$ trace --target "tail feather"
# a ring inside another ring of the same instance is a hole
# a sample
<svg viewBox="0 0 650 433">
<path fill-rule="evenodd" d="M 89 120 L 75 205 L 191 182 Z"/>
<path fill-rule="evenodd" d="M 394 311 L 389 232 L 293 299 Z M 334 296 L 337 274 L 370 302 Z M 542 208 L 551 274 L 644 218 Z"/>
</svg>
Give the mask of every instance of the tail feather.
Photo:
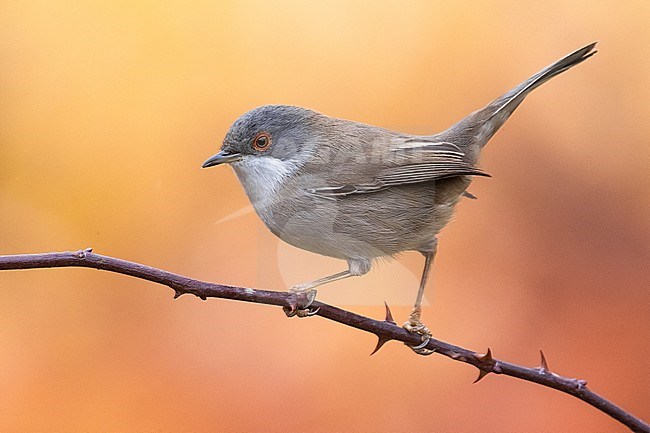
<svg viewBox="0 0 650 433">
<path fill-rule="evenodd" d="M 524 82 L 490 104 L 485 108 L 497 108 L 489 117 L 493 117 L 500 113 L 505 111 L 510 115 L 530 92 L 555 76 L 586 60 L 597 52 L 594 49 L 597 43 L 593 43 L 568 55 L 534 75 Z"/>
<path fill-rule="evenodd" d="M 524 99 L 531 91 L 555 76 L 584 61 L 596 53 L 594 48 L 598 43 L 594 42 L 568 55 L 542 70 L 508 92 L 493 101 L 484 108 L 472 113 L 446 131 L 437 136 L 453 143 L 466 149 L 468 158 L 474 160 L 478 159 L 478 152 L 504 123 Z"/>
</svg>

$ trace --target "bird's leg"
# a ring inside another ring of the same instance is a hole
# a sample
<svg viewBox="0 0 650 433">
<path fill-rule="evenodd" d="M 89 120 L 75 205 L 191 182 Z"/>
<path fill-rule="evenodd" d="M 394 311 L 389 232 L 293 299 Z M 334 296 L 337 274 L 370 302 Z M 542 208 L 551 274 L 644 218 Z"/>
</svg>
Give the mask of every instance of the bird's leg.
<svg viewBox="0 0 650 433">
<path fill-rule="evenodd" d="M 313 310 L 309 308 L 315 299 L 317 291 L 314 288 L 328 283 L 354 276 L 362 275 L 366 273 L 370 270 L 371 264 L 369 260 L 365 259 L 348 259 L 349 270 L 340 272 L 305 283 L 292 286 L 289 290 L 289 293 L 295 294 L 298 299 L 295 305 L 283 307 L 283 310 L 288 317 L 296 316 L 301 317 L 313 316 L 318 310 Z"/>
<path fill-rule="evenodd" d="M 422 339 L 422 344 L 410 347 L 417 353 L 423 355 L 428 355 L 434 352 L 425 348 L 432 335 L 430 330 L 422 323 L 421 318 L 422 308 L 421 306 L 428 276 L 436 254 L 437 248 L 437 239 L 433 240 L 428 249 L 419 251 L 425 256 L 425 262 L 419 288 L 414 306 L 408 321 L 402 326 L 409 332 L 420 334 Z"/>
<path fill-rule="evenodd" d="M 335 281 L 347 278 L 352 276 L 349 269 L 348 270 L 324 277 L 318 279 L 310 282 L 294 285 L 288 290 L 293 293 L 302 293 L 310 291 L 314 288 L 319 286 L 325 284 Z"/>
</svg>

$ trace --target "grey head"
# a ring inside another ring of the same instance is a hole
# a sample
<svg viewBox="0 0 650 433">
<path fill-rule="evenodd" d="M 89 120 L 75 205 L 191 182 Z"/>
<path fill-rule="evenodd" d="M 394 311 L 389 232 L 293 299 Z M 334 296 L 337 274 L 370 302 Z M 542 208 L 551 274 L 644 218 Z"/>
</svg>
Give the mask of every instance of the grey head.
<svg viewBox="0 0 650 433">
<path fill-rule="evenodd" d="M 233 123 L 225 137 L 220 152 L 203 163 L 204 168 L 226 163 L 232 167 L 255 209 L 261 214 L 268 206 L 268 202 L 289 177 L 308 161 L 325 126 L 332 121 L 329 117 L 304 108 L 284 105 L 266 105 L 254 109 L 244 114 Z"/>
<path fill-rule="evenodd" d="M 223 163 L 231 163 L 249 159 L 246 157 L 262 157 L 271 158 L 281 161 L 290 161 L 297 164 L 304 160 L 309 154 L 308 145 L 313 134 L 314 126 L 327 120 L 327 116 L 299 107 L 283 105 L 265 105 L 251 110 L 240 117 L 232 124 L 224 139 L 220 152 L 206 161 L 202 167 L 209 167 Z"/>
</svg>

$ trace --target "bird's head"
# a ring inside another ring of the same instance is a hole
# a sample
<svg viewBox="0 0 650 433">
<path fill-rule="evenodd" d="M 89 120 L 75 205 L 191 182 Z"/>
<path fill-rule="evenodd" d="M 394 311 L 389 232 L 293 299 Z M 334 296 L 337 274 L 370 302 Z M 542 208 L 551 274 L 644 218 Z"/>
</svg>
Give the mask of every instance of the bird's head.
<svg viewBox="0 0 650 433">
<path fill-rule="evenodd" d="M 298 107 L 281 105 L 266 105 L 252 110 L 244 114 L 233 123 L 225 137 L 220 152 L 210 158 L 203 163 L 203 169 L 225 163 L 246 167 L 247 163 L 259 164 L 260 160 L 265 160 L 272 164 L 283 162 L 298 164 L 305 161 L 310 152 L 309 147 L 313 140 L 313 134 L 309 133 L 312 128 L 323 116 L 310 110 Z M 278 160 L 273 163 L 272 159 Z"/>
<path fill-rule="evenodd" d="M 274 195 L 287 179 L 309 160 L 318 142 L 318 131 L 323 130 L 319 126 L 327 122 L 327 116 L 299 107 L 280 105 L 266 105 L 247 112 L 234 122 L 225 136 L 220 152 L 206 160 L 201 167 L 206 168 L 226 163 L 232 166 L 254 206 Z"/>
</svg>

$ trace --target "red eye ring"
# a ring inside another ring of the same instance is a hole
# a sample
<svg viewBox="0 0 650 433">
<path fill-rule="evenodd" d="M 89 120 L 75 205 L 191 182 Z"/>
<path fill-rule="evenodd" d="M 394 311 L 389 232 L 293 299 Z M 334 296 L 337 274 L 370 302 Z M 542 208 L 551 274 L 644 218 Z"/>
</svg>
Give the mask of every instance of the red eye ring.
<svg viewBox="0 0 650 433">
<path fill-rule="evenodd" d="M 252 144 L 252 148 L 258 151 L 264 151 L 268 149 L 271 143 L 271 137 L 269 133 L 265 132 L 260 132 L 254 137 Z"/>
</svg>

